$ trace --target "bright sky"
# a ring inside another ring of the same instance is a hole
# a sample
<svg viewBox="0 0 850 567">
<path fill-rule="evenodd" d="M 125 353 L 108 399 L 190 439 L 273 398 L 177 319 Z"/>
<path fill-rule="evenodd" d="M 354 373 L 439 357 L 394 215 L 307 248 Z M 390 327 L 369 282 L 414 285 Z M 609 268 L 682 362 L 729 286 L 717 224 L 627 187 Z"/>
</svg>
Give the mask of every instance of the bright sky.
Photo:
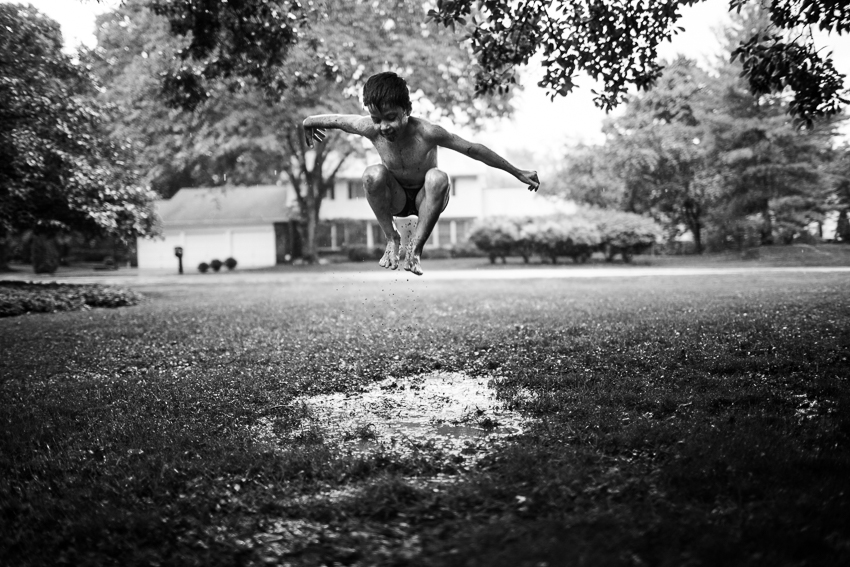
<svg viewBox="0 0 850 567">
<path fill-rule="evenodd" d="M 543 90 L 536 86 L 536 80 L 543 73 L 530 68 L 523 71 L 524 82 L 527 86 L 516 98 L 517 111 L 512 119 L 500 121 L 473 137 L 498 151 L 527 150 L 543 159 L 556 157 L 565 145 L 581 141 L 592 142 L 601 140 L 601 123 L 606 114 L 593 105 L 590 90 L 593 86 L 589 79 L 578 79 L 579 88 L 566 98 L 560 97 L 551 102 Z M 673 42 L 663 45 L 660 56 L 669 60 L 680 53 L 704 63 L 719 52 L 715 31 L 728 21 L 728 0 L 707 0 L 684 10 L 680 24 L 686 31 L 675 37 Z M 60 23 L 67 48 L 72 49 L 82 43 L 93 46 L 94 19 L 96 15 L 117 4 L 118 0 L 35 0 L 29 0 L 30 4 Z M 832 51 L 838 71 L 850 77 L 850 36 L 816 36 L 817 46 L 825 46 Z M 0 0 L 6 4 L 14 0 Z"/>
</svg>

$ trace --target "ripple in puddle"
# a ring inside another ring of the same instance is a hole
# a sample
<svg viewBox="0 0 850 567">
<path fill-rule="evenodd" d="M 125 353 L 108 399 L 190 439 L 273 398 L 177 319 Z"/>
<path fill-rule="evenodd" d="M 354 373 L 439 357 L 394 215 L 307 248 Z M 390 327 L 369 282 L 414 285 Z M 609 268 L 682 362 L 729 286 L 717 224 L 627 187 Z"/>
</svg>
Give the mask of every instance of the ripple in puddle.
<svg viewBox="0 0 850 567">
<path fill-rule="evenodd" d="M 437 372 L 406 378 L 389 378 L 373 384 L 359 393 L 325 395 L 300 398 L 312 417 L 301 425 L 320 429 L 326 440 L 336 442 L 355 452 L 373 452 L 379 450 L 409 452 L 429 449 L 446 451 L 459 455 L 466 462 L 474 461 L 493 449 L 500 441 L 523 431 L 524 420 L 519 414 L 506 408 L 496 397 L 493 378 L 472 377 L 462 373 Z M 260 422 L 254 433 L 259 440 L 272 441 L 271 423 Z"/>
</svg>

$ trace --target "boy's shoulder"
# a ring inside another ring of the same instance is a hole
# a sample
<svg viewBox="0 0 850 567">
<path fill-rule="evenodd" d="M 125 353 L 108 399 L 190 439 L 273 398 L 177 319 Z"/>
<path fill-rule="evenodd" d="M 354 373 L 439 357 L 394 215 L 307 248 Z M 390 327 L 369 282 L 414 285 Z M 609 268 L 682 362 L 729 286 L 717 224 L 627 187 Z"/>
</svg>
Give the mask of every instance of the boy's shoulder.
<svg viewBox="0 0 850 567">
<path fill-rule="evenodd" d="M 426 137 L 440 137 L 446 132 L 444 128 L 424 118 L 410 116 L 409 123 L 412 123 L 418 132 Z"/>
</svg>

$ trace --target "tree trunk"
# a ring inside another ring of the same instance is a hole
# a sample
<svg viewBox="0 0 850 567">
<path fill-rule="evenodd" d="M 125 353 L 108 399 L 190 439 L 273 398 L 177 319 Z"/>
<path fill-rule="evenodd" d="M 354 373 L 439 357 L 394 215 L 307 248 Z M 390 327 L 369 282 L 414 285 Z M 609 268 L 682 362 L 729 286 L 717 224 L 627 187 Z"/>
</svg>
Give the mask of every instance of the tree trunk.
<svg viewBox="0 0 850 567">
<path fill-rule="evenodd" d="M 704 249 L 701 237 L 701 224 L 697 220 L 691 228 L 691 231 L 694 239 L 694 243 L 697 254 L 701 255 L 704 251 Z"/>
<path fill-rule="evenodd" d="M 4 236 L 0 236 L 0 271 L 9 271 L 8 262 L 8 254 L 7 252 L 8 246 L 7 240 Z"/>
<path fill-rule="evenodd" d="M 41 234 L 33 234 L 32 249 L 31 253 L 33 269 L 36 274 L 49 273 L 53 273 L 59 268 L 59 254 L 56 246 L 52 239 L 45 235 Z"/>
<path fill-rule="evenodd" d="M 839 214 L 835 233 L 836 239 L 846 243 L 850 243 L 850 221 L 848 218 L 848 210 L 844 208 Z"/>
<path fill-rule="evenodd" d="M 704 252 L 701 236 L 701 231 L 702 227 L 701 220 L 701 207 L 691 199 L 687 199 L 683 205 L 684 219 L 686 225 L 693 235 L 695 248 L 698 255 Z"/>
<path fill-rule="evenodd" d="M 302 216 L 304 224 L 303 258 L 310 264 L 318 262 L 318 253 L 316 240 L 316 236 L 318 224 L 318 212 L 309 210 Z"/>
<path fill-rule="evenodd" d="M 769 207 L 765 206 L 762 212 L 763 222 L 761 229 L 761 245 L 769 245 L 773 244 L 773 226 Z"/>
</svg>

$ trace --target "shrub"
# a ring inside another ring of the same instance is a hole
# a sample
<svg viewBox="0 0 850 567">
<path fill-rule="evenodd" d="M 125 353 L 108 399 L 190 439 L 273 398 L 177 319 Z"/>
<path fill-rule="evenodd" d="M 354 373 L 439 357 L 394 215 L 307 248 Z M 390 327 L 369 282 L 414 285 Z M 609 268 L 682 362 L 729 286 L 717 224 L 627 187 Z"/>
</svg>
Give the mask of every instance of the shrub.
<svg viewBox="0 0 850 567">
<path fill-rule="evenodd" d="M 508 220 L 499 218 L 490 218 L 479 222 L 475 224 L 469 234 L 469 240 L 489 256 L 491 263 L 495 263 L 497 257 L 501 257 L 503 264 L 506 260 L 506 256 L 512 252 L 519 234 L 516 224 Z"/>
<path fill-rule="evenodd" d="M 30 312 L 48 312 L 78 310 L 88 307 L 115 307 L 138 304 L 142 296 L 131 290 L 110 286 L 20 282 L 0 282 L 0 317 L 20 315 Z"/>
<path fill-rule="evenodd" d="M 617 254 L 621 254 L 625 262 L 630 262 L 633 255 L 642 253 L 651 248 L 655 243 L 663 240 L 663 230 L 654 220 L 634 213 L 609 210 L 590 210 L 584 212 L 582 216 L 597 226 L 601 236 L 601 244 L 606 256 L 606 260 L 612 261 Z"/>
<path fill-rule="evenodd" d="M 557 221 L 560 225 L 565 239 L 557 246 L 557 254 L 570 257 L 577 263 L 585 263 L 591 256 L 593 252 L 599 248 L 602 243 L 602 235 L 596 225 L 581 217 L 563 217 Z"/>
<path fill-rule="evenodd" d="M 710 252 L 736 251 L 740 252 L 749 248 L 760 246 L 762 222 L 760 219 L 750 217 L 748 218 L 722 219 L 713 219 L 707 223 L 703 235 L 703 241 L 705 249 Z"/>
<path fill-rule="evenodd" d="M 383 255 L 384 250 L 376 247 L 360 246 L 348 246 L 345 251 L 348 259 L 353 262 L 375 261 L 380 260 Z"/>
<path fill-rule="evenodd" d="M 451 249 L 443 248 L 432 248 L 430 249 L 426 248 L 423 249 L 422 258 L 425 259 L 448 259 L 452 257 Z"/>
<path fill-rule="evenodd" d="M 549 220 L 543 220 L 525 225 L 520 232 L 522 239 L 530 245 L 531 249 L 542 257 L 550 259 L 553 264 L 557 263 L 557 258 L 568 238 L 567 230 L 557 221 L 551 219 Z"/>
<path fill-rule="evenodd" d="M 455 258 L 463 258 L 482 257 L 486 255 L 478 246 L 471 242 L 465 242 L 453 245 L 451 249 L 451 256 Z"/>
<path fill-rule="evenodd" d="M 198 266 L 198 270 L 202 273 L 206 273 L 209 269 L 210 265 L 205 262 L 201 262 Z"/>
<path fill-rule="evenodd" d="M 237 265 L 237 261 L 233 258 L 232 257 L 228 257 L 224 262 L 224 266 L 225 265 L 227 269 L 232 271 L 236 266 Z"/>
<path fill-rule="evenodd" d="M 520 255 L 523 259 L 524 263 L 528 263 L 535 251 L 534 247 L 534 243 L 529 237 L 529 232 L 524 230 L 524 228 L 540 221 L 539 220 L 531 219 L 523 219 L 521 220 L 516 220 L 514 224 L 517 228 L 517 237 L 514 244 L 514 251 Z"/>
<path fill-rule="evenodd" d="M 220 271 L 221 268 L 223 264 L 220 260 L 216 259 L 213 259 L 210 263 L 210 267 L 216 272 Z"/>
</svg>

